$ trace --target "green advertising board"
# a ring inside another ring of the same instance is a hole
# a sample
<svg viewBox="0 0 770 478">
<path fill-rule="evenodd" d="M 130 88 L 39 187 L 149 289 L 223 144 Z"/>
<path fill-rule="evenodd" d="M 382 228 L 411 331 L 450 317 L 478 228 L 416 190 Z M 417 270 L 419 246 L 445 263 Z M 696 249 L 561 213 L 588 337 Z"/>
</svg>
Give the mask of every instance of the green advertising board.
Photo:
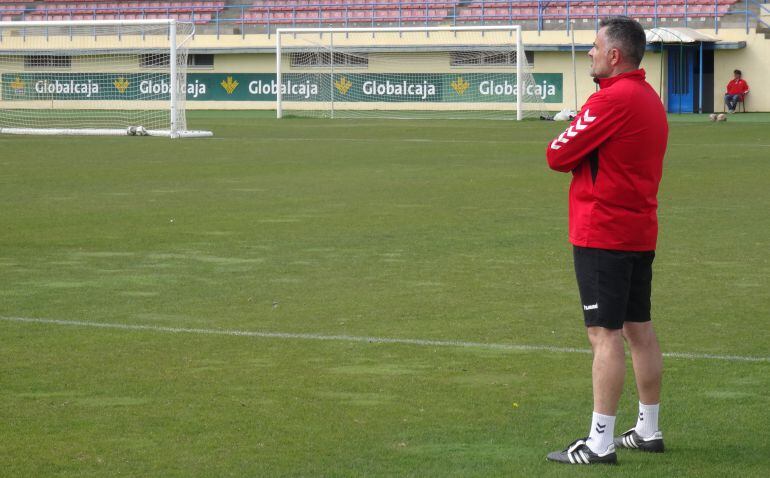
<svg viewBox="0 0 770 478">
<path fill-rule="evenodd" d="M 170 90 L 169 75 L 162 73 L 123 74 L 93 73 L 4 73 L 0 79 L 2 83 L 2 97 L 3 101 L 66 100 L 116 100 L 120 99 L 137 100 L 147 100 L 168 99 Z"/>
<path fill-rule="evenodd" d="M 375 74 L 343 73 L 286 74 L 282 78 L 282 96 L 285 101 L 385 102 L 456 102 L 475 103 L 516 101 L 517 87 L 516 75 L 503 73 L 379 73 Z M 70 100 L 167 100 L 171 92 L 167 73 L 110 74 L 106 73 L 6 73 L 1 76 L 3 101 Z M 278 88 L 275 74 L 257 73 L 220 74 L 215 73 L 189 73 L 186 93 L 188 101 L 275 101 Z M 535 73 L 533 82 L 526 85 L 525 101 L 537 99 L 545 103 L 561 103 L 563 99 L 563 79 L 561 73 Z"/>
<path fill-rule="evenodd" d="M 516 101 L 516 75 L 501 73 L 460 73 L 456 74 L 388 73 L 369 74 L 357 73 L 343 73 L 331 75 L 327 73 L 282 75 L 283 90 L 282 94 L 284 101 L 312 101 L 367 102 L 508 102 Z M 275 74 L 188 74 L 188 100 L 209 101 L 275 101 L 278 89 Z M 563 99 L 562 73 L 541 73 L 534 75 L 534 82 L 527 85 L 527 97 L 537 97 L 545 103 L 561 103 Z M 197 98 L 190 92 L 198 92 Z"/>
</svg>

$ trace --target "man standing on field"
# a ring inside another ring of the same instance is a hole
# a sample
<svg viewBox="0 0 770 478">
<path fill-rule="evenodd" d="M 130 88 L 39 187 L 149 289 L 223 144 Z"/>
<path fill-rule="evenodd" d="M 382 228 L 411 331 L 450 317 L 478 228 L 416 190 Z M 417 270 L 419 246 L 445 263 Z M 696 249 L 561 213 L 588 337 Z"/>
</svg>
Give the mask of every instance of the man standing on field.
<svg viewBox="0 0 770 478">
<path fill-rule="evenodd" d="M 616 448 L 631 448 L 654 452 L 663 452 L 663 438 L 657 425 L 662 371 L 662 356 L 651 321 L 651 283 L 657 236 L 657 197 L 668 133 L 666 114 L 657 93 L 645 80 L 645 71 L 639 68 L 646 46 L 645 33 L 640 24 L 626 16 L 603 19 L 589 55 L 592 61 L 591 74 L 600 89 L 590 97 L 568 129 L 547 145 L 547 161 L 552 169 L 573 174 L 569 195 L 569 238 L 573 246 L 574 264 L 587 332 L 592 348 L 593 416 L 589 436 L 575 441 L 564 450 L 548 454 L 548 460 L 572 464 L 617 463 Z M 639 413 L 636 427 L 614 438 L 615 419 L 625 374 L 624 338 L 629 344 L 639 396 Z"/>
</svg>

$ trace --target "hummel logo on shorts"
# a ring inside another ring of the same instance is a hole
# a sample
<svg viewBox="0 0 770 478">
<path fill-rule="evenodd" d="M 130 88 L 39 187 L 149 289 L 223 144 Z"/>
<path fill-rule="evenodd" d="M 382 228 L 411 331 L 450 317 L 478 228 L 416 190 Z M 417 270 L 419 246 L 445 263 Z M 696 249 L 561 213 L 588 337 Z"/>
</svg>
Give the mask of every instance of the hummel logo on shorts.
<svg viewBox="0 0 770 478">
<path fill-rule="evenodd" d="M 594 303 L 596 304 L 588 305 L 583 305 L 585 311 L 598 309 L 599 308 L 598 303 Z"/>
</svg>

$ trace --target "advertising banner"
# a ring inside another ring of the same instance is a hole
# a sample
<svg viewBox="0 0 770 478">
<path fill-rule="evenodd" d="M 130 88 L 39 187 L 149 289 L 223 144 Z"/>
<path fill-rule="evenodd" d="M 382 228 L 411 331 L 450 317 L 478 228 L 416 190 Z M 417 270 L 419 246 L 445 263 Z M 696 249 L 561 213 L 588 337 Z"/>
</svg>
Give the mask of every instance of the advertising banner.
<svg viewBox="0 0 770 478">
<path fill-rule="evenodd" d="M 516 74 L 500 73 L 336 73 L 332 76 L 327 72 L 302 74 L 292 73 L 282 75 L 282 94 L 284 101 L 387 102 L 455 102 L 462 103 L 515 102 L 518 88 Z M 170 83 L 167 73 L 5 73 L 0 77 L 3 101 L 68 100 L 168 100 L 170 92 Z M 275 101 L 278 90 L 276 75 L 271 73 L 188 73 L 187 78 L 186 93 L 188 101 Z M 524 100 L 528 102 L 559 103 L 563 102 L 563 78 L 561 73 L 535 73 L 533 82 L 526 83 Z"/>
</svg>

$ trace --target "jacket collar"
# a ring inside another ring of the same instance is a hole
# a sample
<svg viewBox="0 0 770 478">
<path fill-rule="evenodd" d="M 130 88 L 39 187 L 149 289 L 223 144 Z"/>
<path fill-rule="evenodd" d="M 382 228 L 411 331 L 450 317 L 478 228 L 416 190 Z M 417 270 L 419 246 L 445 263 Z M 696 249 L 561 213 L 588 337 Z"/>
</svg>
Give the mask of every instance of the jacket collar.
<svg viewBox="0 0 770 478">
<path fill-rule="evenodd" d="M 618 81 L 622 79 L 630 79 L 634 80 L 641 81 L 645 80 L 646 74 L 644 69 L 639 69 L 628 72 L 622 73 L 612 77 L 606 78 L 594 78 L 594 82 L 598 84 L 600 88 L 606 88 L 611 86 Z"/>
</svg>

